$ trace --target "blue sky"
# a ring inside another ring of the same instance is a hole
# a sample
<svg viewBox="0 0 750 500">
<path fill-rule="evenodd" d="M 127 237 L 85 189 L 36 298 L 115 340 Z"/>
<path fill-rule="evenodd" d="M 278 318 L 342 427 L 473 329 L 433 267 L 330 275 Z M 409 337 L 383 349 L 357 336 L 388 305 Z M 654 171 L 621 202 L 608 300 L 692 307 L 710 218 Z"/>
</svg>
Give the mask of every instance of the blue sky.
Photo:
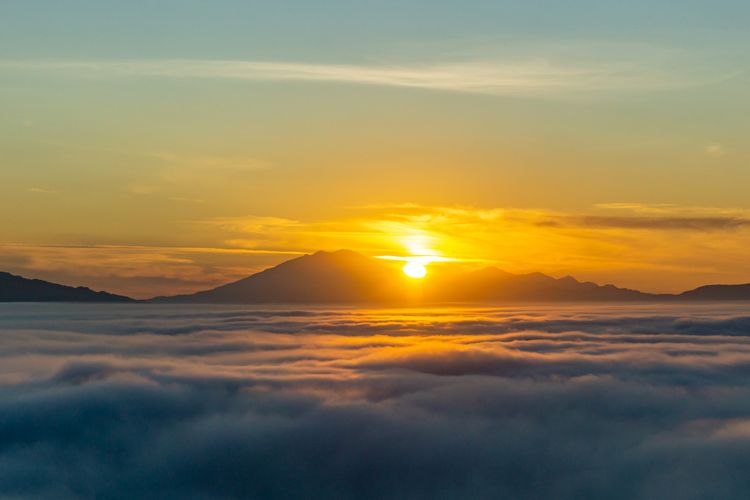
<svg viewBox="0 0 750 500">
<path fill-rule="evenodd" d="M 388 1 L 366 2 L 344 1 L 296 1 L 274 2 L 233 1 L 72 1 L 63 2 L 45 1 L 5 1 L 2 6 L 2 42 L 0 52 L 6 57 L 97 57 L 284 58 L 320 61 L 360 61 L 364 58 L 382 56 L 384 52 L 399 46 L 420 45 L 427 52 L 433 43 L 436 51 L 450 52 L 450 44 L 486 38 L 502 41 L 515 38 L 558 40 L 588 38 L 630 43 L 635 41 L 677 45 L 681 47 L 727 49 L 747 41 L 746 22 L 750 7 L 743 1 L 572 1 L 568 2 L 550 1 Z"/>
</svg>

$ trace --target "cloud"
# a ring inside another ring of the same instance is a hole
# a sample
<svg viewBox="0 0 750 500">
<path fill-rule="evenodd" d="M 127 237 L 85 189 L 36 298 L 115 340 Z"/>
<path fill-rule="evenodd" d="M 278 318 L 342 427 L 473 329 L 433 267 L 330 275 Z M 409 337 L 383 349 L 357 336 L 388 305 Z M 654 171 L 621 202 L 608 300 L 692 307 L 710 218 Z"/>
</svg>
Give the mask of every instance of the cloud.
<svg viewBox="0 0 750 500">
<path fill-rule="evenodd" d="M 195 198 L 173 197 L 169 197 L 170 202 L 171 201 L 183 203 L 198 204 L 204 204 L 206 200 Z"/>
<path fill-rule="evenodd" d="M 233 307 L 18 305 L 0 306 L 0 496 L 6 498 L 157 497 L 162 498 L 556 498 L 744 498 L 750 484 L 745 473 L 750 417 L 750 321 L 742 305 L 551 306 L 422 310 L 260 309 Z"/>
<path fill-rule="evenodd" d="M 53 194 L 57 192 L 53 190 L 36 187 L 32 187 L 27 189 L 28 192 L 40 194 Z"/>
<path fill-rule="evenodd" d="M 654 230 L 708 231 L 729 230 L 750 226 L 750 219 L 738 217 L 662 217 L 654 216 L 650 217 L 638 216 L 633 217 L 621 216 L 576 216 L 572 217 L 552 218 L 542 221 L 541 225 L 568 225 L 584 227 L 597 228 L 639 229 Z"/>
<path fill-rule="evenodd" d="M 120 293 L 139 298 L 149 298 L 156 295 L 181 291 L 187 292 L 213 287 L 257 272 L 279 260 L 297 256 L 300 252 L 271 248 L 245 248 L 130 245 L 100 245 L 94 244 L 68 245 L 8 243 L 0 245 L 0 269 L 29 277 L 44 279 L 74 286 L 86 286 L 99 290 L 116 290 Z"/>
<path fill-rule="evenodd" d="M 221 60 L 133 60 L 109 61 L 0 61 L 0 69 L 51 71 L 89 77 L 132 77 L 207 78 L 255 81 L 288 81 L 321 82 L 408 88 L 494 95 L 540 95 L 570 92 L 654 90 L 685 85 L 684 78 L 677 78 L 631 62 L 567 63 L 553 63 L 541 57 L 527 60 L 485 60 L 424 64 L 333 64 L 265 61 Z"/>
<path fill-rule="evenodd" d="M 724 156 L 726 153 L 725 149 L 722 145 L 718 144 L 711 144 L 704 147 L 704 153 L 708 156 L 718 158 Z"/>
</svg>

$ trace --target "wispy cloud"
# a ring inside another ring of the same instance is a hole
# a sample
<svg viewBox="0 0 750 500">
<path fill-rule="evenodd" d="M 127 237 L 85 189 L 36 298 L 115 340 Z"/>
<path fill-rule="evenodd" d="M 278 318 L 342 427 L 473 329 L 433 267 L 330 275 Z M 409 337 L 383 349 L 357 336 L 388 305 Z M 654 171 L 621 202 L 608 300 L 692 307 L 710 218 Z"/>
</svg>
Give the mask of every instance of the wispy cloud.
<svg viewBox="0 0 750 500">
<path fill-rule="evenodd" d="M 596 228 L 636 229 L 655 230 L 713 231 L 737 229 L 750 226 L 750 219 L 746 218 L 732 217 L 660 217 L 656 216 L 650 217 L 637 216 L 633 217 L 623 216 L 574 216 L 572 217 L 557 217 L 541 223 L 542 225 L 559 226 L 574 226 Z"/>
<path fill-rule="evenodd" d="M 718 158 L 723 156 L 727 153 L 723 145 L 717 144 L 711 144 L 704 147 L 704 153 L 708 156 Z"/>
<path fill-rule="evenodd" d="M 83 285 L 96 289 L 117 290 L 121 293 L 139 298 L 147 298 L 155 295 L 179 292 L 188 292 L 211 287 L 244 277 L 283 260 L 301 255 L 293 250 L 260 247 L 252 248 L 204 247 L 93 244 L 69 245 L 19 243 L 0 243 L 0 270 L 76 286 Z"/>
<path fill-rule="evenodd" d="M 173 197 L 172 197 L 167 198 L 171 201 L 178 202 L 196 204 L 204 204 L 205 200 L 197 198 L 174 197 Z"/>
<path fill-rule="evenodd" d="M 588 91 L 645 90 L 669 88 L 684 85 L 684 80 L 636 63 L 600 62 L 587 64 L 577 63 L 555 63 L 540 57 L 523 61 L 483 60 L 429 64 L 337 64 L 228 60 L 133 60 L 111 61 L 0 61 L 0 69 L 54 71 L 89 77 L 131 77 L 212 78 L 257 81 L 293 81 L 322 82 L 412 88 L 497 95 L 533 95 L 563 92 Z"/>
<path fill-rule="evenodd" d="M 39 194 L 52 194 L 57 193 L 55 192 L 57 191 L 48 189 L 37 187 L 31 187 L 26 190 L 29 192 Z"/>
</svg>

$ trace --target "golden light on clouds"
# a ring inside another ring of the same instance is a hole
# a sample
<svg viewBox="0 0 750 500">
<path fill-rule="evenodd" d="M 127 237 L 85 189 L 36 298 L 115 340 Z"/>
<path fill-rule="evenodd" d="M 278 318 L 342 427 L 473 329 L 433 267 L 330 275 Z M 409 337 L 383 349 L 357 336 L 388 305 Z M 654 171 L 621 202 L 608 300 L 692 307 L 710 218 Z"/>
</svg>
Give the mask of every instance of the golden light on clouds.
<svg viewBox="0 0 750 500">
<path fill-rule="evenodd" d="M 463 206 L 385 205 L 349 209 L 345 218 L 322 220 L 259 216 L 207 218 L 184 222 L 191 230 L 192 245 L 104 245 L 4 244 L 1 266 L 19 274 L 72 284 L 80 284 L 143 298 L 161 294 L 196 291 L 236 280 L 295 257 L 320 250 L 349 249 L 393 263 L 400 268 L 411 263 L 408 273 L 429 275 L 451 269 L 464 270 L 493 266 L 515 273 L 542 272 L 555 276 L 572 275 L 578 278 L 651 291 L 680 291 L 706 283 L 735 282 L 750 279 L 750 268 L 745 255 L 750 242 L 750 212 L 740 209 L 621 203 L 605 203 L 580 212 L 508 208 L 484 208 Z"/>
<path fill-rule="evenodd" d="M 436 253 L 436 250 L 434 249 L 437 238 L 434 234 L 430 234 L 423 230 L 419 230 L 413 234 L 400 238 L 401 242 L 410 254 L 415 255 L 431 255 Z"/>
</svg>

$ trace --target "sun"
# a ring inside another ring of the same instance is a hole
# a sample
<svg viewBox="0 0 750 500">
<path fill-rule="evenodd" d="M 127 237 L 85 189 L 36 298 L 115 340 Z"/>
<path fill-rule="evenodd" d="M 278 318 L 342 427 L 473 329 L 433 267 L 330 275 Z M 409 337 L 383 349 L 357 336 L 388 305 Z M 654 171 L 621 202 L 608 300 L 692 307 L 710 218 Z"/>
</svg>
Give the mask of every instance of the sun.
<svg viewBox="0 0 750 500">
<path fill-rule="evenodd" d="M 404 265 L 402 269 L 405 275 L 411 278 L 416 279 L 420 279 L 425 277 L 427 273 L 426 266 L 420 262 L 414 261 L 409 261 Z"/>
<path fill-rule="evenodd" d="M 427 266 L 436 263 L 456 262 L 460 259 L 455 258 L 445 257 L 440 255 L 430 254 L 424 254 L 420 255 L 403 256 L 395 255 L 384 255 L 376 256 L 376 258 L 394 261 L 404 262 L 402 269 L 403 274 L 412 279 L 422 279 L 426 277 L 428 273 Z"/>
</svg>

